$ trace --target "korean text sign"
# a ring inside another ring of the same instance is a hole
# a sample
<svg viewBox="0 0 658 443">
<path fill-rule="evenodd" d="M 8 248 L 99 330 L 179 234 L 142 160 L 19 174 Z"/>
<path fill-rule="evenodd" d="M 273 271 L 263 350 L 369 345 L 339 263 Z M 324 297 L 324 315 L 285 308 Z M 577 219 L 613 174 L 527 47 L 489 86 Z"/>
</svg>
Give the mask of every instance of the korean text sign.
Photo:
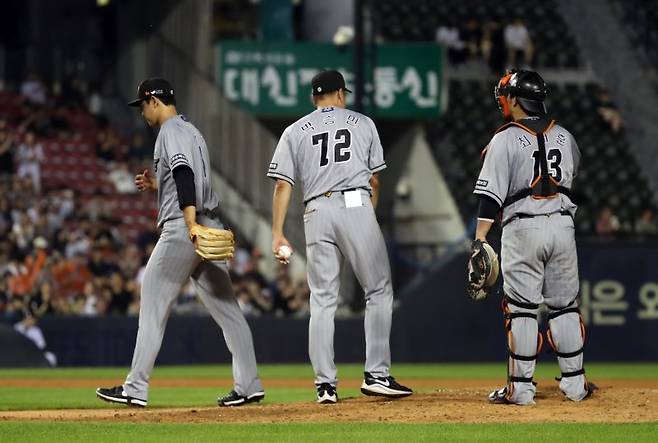
<svg viewBox="0 0 658 443">
<path fill-rule="evenodd" d="M 343 73 L 348 88 L 353 90 L 354 73 L 352 48 L 320 43 L 286 43 L 222 42 L 216 46 L 218 60 L 216 80 L 227 99 L 239 103 L 241 107 L 255 115 L 273 117 L 299 117 L 313 110 L 310 100 L 311 88 L 310 83 L 313 76 L 323 69 L 337 69 Z M 365 62 L 366 94 L 366 109 L 376 117 L 385 118 L 432 118 L 440 115 L 442 76 L 442 55 L 440 46 L 429 44 L 385 44 L 377 46 L 374 55 Z M 348 106 L 354 97 L 348 96 Z M 367 68 L 372 62 L 374 69 Z"/>
</svg>

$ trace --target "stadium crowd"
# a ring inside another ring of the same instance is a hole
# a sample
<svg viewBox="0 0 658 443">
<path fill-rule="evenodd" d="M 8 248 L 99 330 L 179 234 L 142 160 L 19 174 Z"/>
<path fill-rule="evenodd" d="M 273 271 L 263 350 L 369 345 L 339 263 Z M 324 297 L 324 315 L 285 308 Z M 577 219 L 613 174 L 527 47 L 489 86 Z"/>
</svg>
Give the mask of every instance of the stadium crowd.
<svg viewBox="0 0 658 443">
<path fill-rule="evenodd" d="M 84 100 L 83 85 L 74 80 L 65 93 L 53 96 L 35 74 L 31 74 L 20 88 L 20 105 L 0 113 L 0 318 L 14 323 L 26 318 L 38 318 L 46 314 L 90 316 L 117 315 L 136 315 L 139 310 L 139 295 L 144 268 L 158 236 L 156 229 L 145 229 L 133 239 L 122 227 L 121 213 L 111 203 L 110 194 L 134 193 L 133 172 L 150 166 L 152 151 L 141 134 L 136 134 L 128 143 L 98 114 L 93 111 L 95 104 Z M 275 279 L 270 281 L 258 270 L 262 255 L 258 249 L 241 242 L 231 265 L 234 288 L 240 305 L 246 315 L 308 315 L 309 291 L 305 281 L 293 281 L 284 267 L 279 268 Z M 115 186 L 84 195 L 72 187 L 52 186 L 42 182 L 41 166 L 50 160 L 42 147 L 42 141 L 80 138 L 72 117 L 81 113 L 96 120 L 96 156 L 106 172 L 105 180 Z M 199 305 L 190 282 L 183 289 L 172 311 L 180 313 L 196 313 Z"/>
<path fill-rule="evenodd" d="M 122 215 L 110 202 L 112 194 L 135 193 L 134 173 L 150 166 L 152 150 L 142 134 L 136 134 L 127 141 L 100 115 L 99 96 L 85 93 L 85 85 L 75 78 L 68 82 L 57 96 L 48 90 L 36 74 L 30 74 L 20 89 L 20 106 L 0 109 L 0 318 L 15 322 L 29 315 L 39 317 L 46 314 L 92 316 L 113 315 L 137 315 L 139 308 L 139 296 L 144 267 L 157 240 L 157 232 L 154 228 L 144 229 L 134 237 L 123 230 Z M 259 270 L 263 253 L 242 241 L 230 266 L 234 288 L 241 309 L 248 316 L 273 315 L 308 316 L 310 291 L 305 279 L 293 280 L 284 266 L 279 267 L 274 280 L 268 280 Z M 64 140 L 80 138 L 80 121 L 93 120 L 96 160 L 104 166 L 105 181 L 113 185 L 109 189 L 101 188 L 84 195 L 73 187 L 47 185 L 42 178 L 41 166 L 50 160 L 42 145 L 45 140 Z M 602 239 L 633 235 L 654 236 L 658 234 L 655 213 L 647 208 L 634 224 L 623 225 L 607 206 L 597 219 L 596 232 Z M 183 290 L 172 310 L 176 313 L 203 313 L 190 282 Z M 601 92 L 600 117 L 615 130 L 622 124 L 607 96 Z"/>
</svg>

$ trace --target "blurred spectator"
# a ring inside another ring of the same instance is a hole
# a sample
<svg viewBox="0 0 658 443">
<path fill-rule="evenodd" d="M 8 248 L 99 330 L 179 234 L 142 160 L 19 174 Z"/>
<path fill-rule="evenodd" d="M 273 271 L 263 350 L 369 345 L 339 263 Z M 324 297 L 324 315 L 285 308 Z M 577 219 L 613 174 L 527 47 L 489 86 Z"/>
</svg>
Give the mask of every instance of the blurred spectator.
<svg viewBox="0 0 658 443">
<path fill-rule="evenodd" d="M 0 180 L 6 180 L 14 171 L 14 154 L 13 150 L 14 146 L 13 140 L 13 135 L 5 128 L 0 127 Z"/>
<path fill-rule="evenodd" d="M 127 314 L 130 307 L 134 300 L 135 294 L 131 292 L 129 287 L 125 284 L 123 276 L 117 272 L 110 277 L 110 291 L 111 297 L 108 308 L 108 313 L 121 314 Z"/>
<path fill-rule="evenodd" d="M 465 26 L 461 33 L 461 38 L 465 45 L 468 51 L 468 54 L 472 60 L 479 57 L 481 52 L 480 47 L 483 35 L 482 30 L 477 20 L 472 18 L 467 21 Z"/>
<path fill-rule="evenodd" d="M 597 110 L 599 115 L 605 124 L 615 133 L 619 132 L 623 125 L 623 120 L 617 106 L 612 101 L 607 90 L 603 89 L 598 94 L 597 99 L 598 97 Z"/>
<path fill-rule="evenodd" d="M 87 108 L 89 109 L 89 113 L 95 117 L 96 117 L 96 121 L 100 122 L 103 118 L 103 97 L 98 89 L 94 88 L 89 95 L 89 100 L 87 103 Z"/>
<path fill-rule="evenodd" d="M 98 132 L 96 150 L 98 157 L 108 162 L 115 161 L 117 158 L 119 146 L 118 136 L 109 128 L 105 128 Z"/>
<path fill-rule="evenodd" d="M 532 63 L 534 50 L 528 31 L 523 22 L 520 18 L 516 18 L 509 24 L 505 27 L 504 36 L 507 49 L 507 65 L 509 68 L 517 66 L 518 62 L 518 57 L 521 53 L 523 56 L 523 67 L 526 68 L 530 67 Z"/>
<path fill-rule="evenodd" d="M 246 288 L 243 287 L 238 289 L 235 293 L 237 300 L 239 306 L 244 315 L 248 317 L 256 316 L 261 315 L 257 308 L 253 305 L 250 291 Z"/>
<path fill-rule="evenodd" d="M 460 32 L 457 26 L 453 22 L 445 25 L 441 25 L 436 32 L 436 41 L 442 45 L 447 49 L 448 60 L 454 65 L 458 65 L 464 62 L 468 54 L 468 50 L 465 43 L 460 37 Z"/>
<path fill-rule="evenodd" d="M 84 286 L 93 276 L 87 267 L 85 257 L 81 255 L 77 255 L 70 259 L 64 259 L 58 256 L 53 266 L 51 271 L 60 297 L 68 298 L 83 292 Z"/>
<path fill-rule="evenodd" d="M 652 209 L 646 208 L 642 213 L 638 219 L 635 224 L 635 233 L 639 235 L 648 236 L 656 236 L 658 233 L 658 226 L 655 219 L 655 215 Z"/>
<path fill-rule="evenodd" d="M 86 102 L 85 104 L 86 97 L 85 86 L 81 78 L 75 75 L 65 81 L 62 91 L 62 100 L 68 105 L 77 108 L 86 109 Z"/>
<path fill-rule="evenodd" d="M 33 188 L 36 192 L 40 192 L 41 188 L 41 168 L 40 164 L 44 159 L 43 149 L 40 143 L 37 143 L 33 132 L 27 132 L 24 142 L 19 145 L 17 152 L 17 175 L 20 177 L 31 177 Z"/>
<path fill-rule="evenodd" d="M 28 308 L 38 317 L 42 317 L 44 315 L 53 313 L 52 301 L 53 299 L 53 289 L 52 284 L 48 281 L 44 281 L 30 299 Z"/>
<path fill-rule="evenodd" d="M 20 91 L 21 95 L 29 101 L 30 103 L 38 105 L 45 105 L 47 101 L 47 94 L 46 87 L 35 72 L 31 72 L 27 77 L 25 81 L 21 84 Z"/>
<path fill-rule="evenodd" d="M 152 147 L 148 146 L 145 141 L 143 136 L 139 133 L 135 133 L 132 138 L 131 145 L 128 154 L 130 159 L 140 161 L 145 161 L 151 162 L 153 157 L 153 151 Z"/>
<path fill-rule="evenodd" d="M 498 22 L 491 19 L 482 26 L 482 40 L 480 46 L 482 53 L 485 62 L 496 75 L 501 75 L 505 67 L 504 62 L 506 50 L 503 30 Z"/>
<path fill-rule="evenodd" d="M 281 273 L 277 278 L 272 288 L 273 298 L 273 309 L 276 315 L 289 315 L 306 316 L 310 311 L 308 306 L 310 291 L 307 291 L 305 282 L 295 286 L 289 276 L 285 273 Z"/>
<path fill-rule="evenodd" d="M 136 193 L 137 189 L 134 183 L 134 174 L 131 173 L 128 168 L 128 164 L 124 162 L 118 162 L 108 175 L 108 180 L 113 183 L 117 192 L 122 193 Z"/>
<path fill-rule="evenodd" d="M 620 228 L 620 223 L 618 218 L 614 214 L 610 207 L 605 207 L 599 216 L 596 223 L 596 232 L 599 236 L 606 237 L 610 237 L 614 236 L 619 232 Z"/>
</svg>

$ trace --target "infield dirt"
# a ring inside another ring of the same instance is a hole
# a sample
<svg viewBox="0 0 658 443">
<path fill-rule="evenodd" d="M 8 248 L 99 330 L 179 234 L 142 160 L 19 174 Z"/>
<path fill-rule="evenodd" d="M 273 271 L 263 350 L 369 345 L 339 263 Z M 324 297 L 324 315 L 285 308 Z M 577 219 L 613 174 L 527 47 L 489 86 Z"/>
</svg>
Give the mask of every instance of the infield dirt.
<svg viewBox="0 0 658 443">
<path fill-rule="evenodd" d="M 486 395 L 497 385 L 490 380 L 408 380 L 409 385 L 424 392 L 403 399 L 395 400 L 367 397 L 342 398 L 337 405 L 318 405 L 313 402 L 314 392 L 311 382 L 306 379 L 265 379 L 265 387 L 294 388 L 309 387 L 309 402 L 247 405 L 239 408 L 200 407 L 135 409 L 117 406 L 109 409 L 79 409 L 12 411 L 0 412 L 0 420 L 125 422 L 132 423 L 298 423 L 321 422 L 456 423 L 634 423 L 658 421 L 658 380 L 596 380 L 600 388 L 591 399 L 578 403 L 567 401 L 559 391 L 556 381 L 540 380 L 535 405 L 525 407 L 488 404 Z M 14 379 L 1 381 L 3 386 L 27 387 L 91 387 L 111 385 L 117 380 L 94 379 L 57 380 Z M 211 388 L 230 385 L 230 380 L 163 379 L 153 381 L 152 387 L 206 387 Z M 359 380 L 343 380 L 338 387 L 358 388 Z"/>
</svg>

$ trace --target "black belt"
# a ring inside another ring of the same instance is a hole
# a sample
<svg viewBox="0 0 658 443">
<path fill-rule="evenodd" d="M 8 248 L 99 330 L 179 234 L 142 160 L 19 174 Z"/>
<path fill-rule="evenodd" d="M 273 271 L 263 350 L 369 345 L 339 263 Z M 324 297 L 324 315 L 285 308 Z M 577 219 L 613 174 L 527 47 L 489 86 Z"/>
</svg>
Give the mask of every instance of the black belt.
<svg viewBox="0 0 658 443">
<path fill-rule="evenodd" d="M 538 217 L 549 216 L 558 214 L 562 216 L 572 216 L 571 212 L 567 211 L 568 210 L 564 210 L 558 213 L 544 214 L 518 214 L 514 216 L 505 222 L 503 225 L 504 226 L 513 221 L 517 219 L 529 219 Z"/>
<path fill-rule="evenodd" d="M 323 196 L 328 198 L 334 193 L 341 192 L 339 193 L 343 194 L 347 192 L 358 190 L 365 190 L 369 192 L 370 193 L 369 189 L 365 187 L 354 187 L 356 188 L 352 188 L 340 190 L 336 190 L 328 191 L 324 193 L 314 196 L 304 201 L 304 205 L 305 205 L 314 200 L 318 198 Z"/>
</svg>

